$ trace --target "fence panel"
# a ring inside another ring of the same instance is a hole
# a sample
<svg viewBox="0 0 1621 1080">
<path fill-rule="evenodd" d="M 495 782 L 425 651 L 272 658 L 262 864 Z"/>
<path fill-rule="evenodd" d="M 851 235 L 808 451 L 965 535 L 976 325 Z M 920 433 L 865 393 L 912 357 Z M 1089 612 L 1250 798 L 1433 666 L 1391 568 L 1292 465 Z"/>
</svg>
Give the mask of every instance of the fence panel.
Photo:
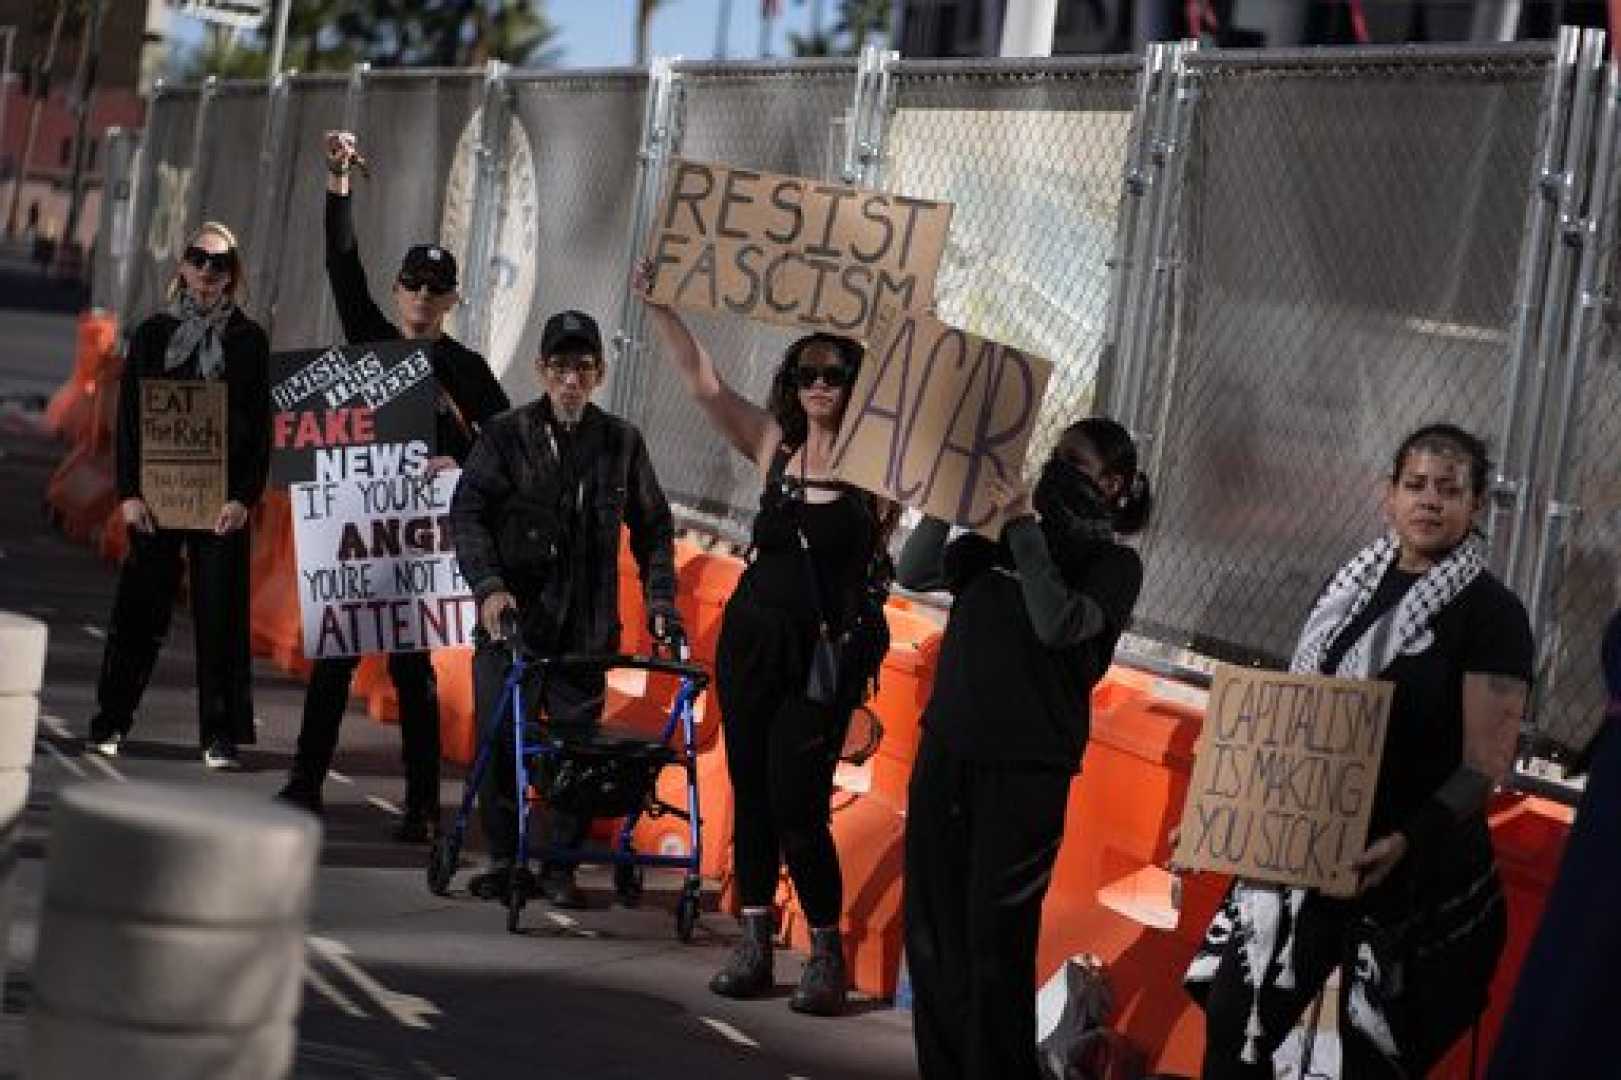
<svg viewBox="0 0 1621 1080">
<path fill-rule="evenodd" d="M 1513 288 L 1552 49 L 1539 45 L 1470 53 L 1459 50 L 1371 52 L 1325 51 L 1302 55 L 1195 53 L 1190 62 L 1199 96 L 1178 222 L 1183 273 L 1169 332 L 1157 334 L 1155 412 L 1163 419 L 1156 468 L 1159 504 L 1145 550 L 1150 570 L 1137 614 L 1141 630 L 1217 656 L 1278 662 L 1287 657 L 1310 601 L 1332 569 L 1380 531 L 1379 492 L 1401 434 L 1428 421 L 1449 420 L 1495 438 L 1502 426 Z"/>
<path fill-rule="evenodd" d="M 264 83 L 222 82 L 210 101 L 205 120 L 203 152 L 197 164 L 197 221 L 187 223 L 188 227 L 208 219 L 225 223 L 244 244 L 250 238 L 258 193 L 253 181 L 268 111 L 268 92 Z"/>
<path fill-rule="evenodd" d="M 1093 412 L 1110 305 L 1111 266 L 1140 62 L 1131 56 L 1096 59 L 978 64 L 918 61 L 898 63 L 894 75 L 894 110 L 886 140 L 882 187 L 898 193 L 953 202 L 955 210 L 937 289 L 937 309 L 946 322 L 1052 360 L 1056 367 L 1031 445 L 1030 462 L 1042 460 L 1065 422 Z"/>
<path fill-rule="evenodd" d="M 186 218 L 193 175 L 193 137 L 201 93 L 195 88 L 177 90 L 165 88 L 153 99 L 146 125 L 137 187 L 127 290 L 123 313 L 123 326 L 132 327 L 163 304 L 163 292 L 177 264 L 188 223 Z M 98 257 L 105 253 L 105 245 L 98 245 Z"/>
<path fill-rule="evenodd" d="M 684 87 L 685 107 L 679 153 L 688 158 L 837 181 L 843 152 L 841 124 L 853 97 L 855 66 L 851 60 L 778 65 L 683 65 L 678 68 Z M 636 418 L 647 435 L 653 460 L 672 499 L 735 533 L 752 518 L 759 491 L 758 473 L 715 434 L 680 382 L 656 355 L 656 343 L 648 353 L 645 392 Z M 762 323 L 687 313 L 683 316 L 714 357 L 724 376 L 744 397 L 763 403 L 771 376 L 793 334 Z"/>
<path fill-rule="evenodd" d="M 522 164 L 514 158 L 506 187 L 505 217 L 497 242 L 497 288 L 509 278 L 527 278 L 527 290 L 515 281 L 510 299 L 496 302 L 492 333 L 492 364 L 505 353 L 511 357 L 503 379 L 515 400 L 526 400 L 538 394 L 530 361 L 536 355 L 545 318 L 557 311 L 574 308 L 594 315 L 607 338 L 613 335 L 630 274 L 627 246 L 635 200 L 640 128 L 648 78 L 641 72 L 603 73 L 589 75 L 514 79 L 517 111 L 533 155 L 527 182 L 521 178 Z M 611 383 L 598 391 L 598 402 L 609 402 L 616 371 L 610 346 L 607 376 Z"/>
</svg>

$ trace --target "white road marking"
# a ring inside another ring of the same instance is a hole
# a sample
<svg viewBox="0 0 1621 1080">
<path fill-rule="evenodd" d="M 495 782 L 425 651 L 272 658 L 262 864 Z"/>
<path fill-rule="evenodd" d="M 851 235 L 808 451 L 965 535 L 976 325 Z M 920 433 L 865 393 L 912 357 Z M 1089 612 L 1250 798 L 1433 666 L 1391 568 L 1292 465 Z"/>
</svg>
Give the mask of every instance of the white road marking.
<svg viewBox="0 0 1621 1080">
<path fill-rule="evenodd" d="M 51 734 L 57 738 L 72 742 L 75 737 L 68 729 L 65 721 L 53 715 L 41 713 L 39 717 L 39 723 L 48 729 Z"/>
<path fill-rule="evenodd" d="M 53 715 L 41 713 L 38 722 L 55 738 L 71 743 L 76 743 L 80 740 L 71 733 L 65 721 Z M 88 764 L 109 778 L 121 781 L 128 779 L 105 758 L 93 753 L 85 753 L 77 760 Z M 85 776 L 82 765 L 75 761 L 72 766 L 77 776 Z M 47 743 L 48 748 L 61 759 L 68 762 L 74 760 L 64 758 L 56 748 Z"/>
<path fill-rule="evenodd" d="M 698 1016 L 700 1021 L 735 1044 L 752 1049 L 758 1049 L 760 1044 L 732 1025 L 724 1021 L 705 1016 Z"/>
<path fill-rule="evenodd" d="M 77 777 L 82 778 L 86 775 L 82 768 L 71 758 L 66 755 L 60 750 L 48 739 L 38 739 L 38 745 L 42 748 L 64 768 Z"/>
<path fill-rule="evenodd" d="M 368 1019 L 369 1015 L 320 973 L 313 968 L 307 966 L 305 976 L 309 985 L 348 1016 L 361 1019 Z"/>
<path fill-rule="evenodd" d="M 346 775 L 334 769 L 328 769 L 328 777 L 337 782 L 345 784 L 353 785 L 354 781 Z"/>
<path fill-rule="evenodd" d="M 394 804 L 380 797 L 372 795 L 368 795 L 366 801 L 373 806 L 395 816 L 399 816 L 403 813 L 400 808 Z"/>
<path fill-rule="evenodd" d="M 548 918 L 558 926 L 568 929 L 575 929 L 579 925 L 577 920 L 567 915 L 557 912 L 547 912 Z"/>
<path fill-rule="evenodd" d="M 92 624 L 82 624 L 82 627 L 86 633 L 98 640 L 105 640 L 106 634 L 104 630 Z"/>
<path fill-rule="evenodd" d="M 82 759 L 111 779 L 119 781 L 126 781 L 127 779 L 111 762 L 97 754 L 91 753 L 83 755 Z"/>
<path fill-rule="evenodd" d="M 403 1026 L 419 1030 L 432 1030 L 429 1018 L 444 1015 L 433 1002 L 421 997 L 389 990 L 366 972 L 350 958 L 352 950 L 340 941 L 311 935 L 306 938 L 308 946 L 341 973 L 362 993 Z"/>
</svg>

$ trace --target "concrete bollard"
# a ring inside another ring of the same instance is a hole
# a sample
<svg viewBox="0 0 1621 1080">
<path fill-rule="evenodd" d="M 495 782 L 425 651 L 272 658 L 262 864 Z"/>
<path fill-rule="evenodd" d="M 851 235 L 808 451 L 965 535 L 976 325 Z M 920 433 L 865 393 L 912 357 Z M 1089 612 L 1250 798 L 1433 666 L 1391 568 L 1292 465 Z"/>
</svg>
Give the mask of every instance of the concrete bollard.
<svg viewBox="0 0 1621 1080">
<path fill-rule="evenodd" d="M 66 1080 L 103 1073 L 115 1062 L 120 1080 L 270 1080 L 291 1074 L 304 968 L 304 938 L 320 840 L 319 823 L 307 814 L 243 793 L 206 786 L 182 788 L 140 783 L 95 782 L 67 787 L 55 802 L 29 1022 L 29 1072 L 31 1080 Z"/>
<path fill-rule="evenodd" d="M 26 616 L 0 611 L 0 980 L 4 979 L 8 963 L 16 861 L 13 849 L 28 794 L 39 710 L 38 694 L 43 678 L 48 632 L 46 624 Z"/>
</svg>

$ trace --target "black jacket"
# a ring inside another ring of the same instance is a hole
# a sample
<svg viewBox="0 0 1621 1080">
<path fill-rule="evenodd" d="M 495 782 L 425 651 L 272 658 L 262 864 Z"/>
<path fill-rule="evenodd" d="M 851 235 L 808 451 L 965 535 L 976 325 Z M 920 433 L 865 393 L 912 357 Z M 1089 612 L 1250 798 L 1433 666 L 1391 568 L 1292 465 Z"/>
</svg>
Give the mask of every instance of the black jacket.
<svg viewBox="0 0 1621 1080">
<path fill-rule="evenodd" d="M 1062 552 L 1050 548 L 1046 530 L 1030 517 L 1007 523 L 1000 544 L 968 533 L 941 550 L 947 535 L 946 523 L 927 517 L 908 539 L 898 579 L 908 588 L 947 588 L 955 595 L 937 664 L 936 680 L 922 719 L 923 726 L 960 758 L 986 764 L 1078 770 L 1089 735 L 1090 694 L 1110 666 L 1117 641 L 1129 622 L 1141 586 L 1143 567 L 1135 550 L 1108 540 L 1071 541 Z"/>
<path fill-rule="evenodd" d="M 271 434 L 268 365 L 269 341 L 262 328 L 237 309 L 226 323 L 222 337 L 224 357 L 223 378 L 227 387 L 227 499 L 251 508 L 260 498 L 267 479 Z M 140 497 L 141 447 L 139 383 L 144 379 L 178 377 L 165 371 L 165 349 L 180 321 L 167 313 L 157 313 L 138 325 L 130 337 L 121 382 L 115 437 L 115 471 L 119 499 Z M 187 364 L 195 378 L 195 362 Z"/>
<path fill-rule="evenodd" d="M 483 356 L 445 334 L 433 342 L 429 352 L 434 376 L 440 390 L 437 406 L 436 453 L 464 463 L 483 422 L 510 407 L 510 401 Z M 348 341 L 354 344 L 398 340 L 404 335 L 382 312 L 370 293 L 353 226 L 351 198 L 328 193 L 325 216 L 327 271 L 339 317 Z"/>
<path fill-rule="evenodd" d="M 590 404 L 571 434 L 554 421 L 549 399 L 543 398 L 489 420 L 468 459 L 452 501 L 449 522 L 462 572 L 480 602 L 496 591 L 510 591 L 517 599 L 526 639 L 534 647 L 549 651 L 606 653 L 619 649 L 618 555 L 621 524 L 627 526 L 649 607 L 672 605 L 676 594 L 673 518 L 639 430 L 633 425 Z M 515 551 L 509 526 L 520 505 L 540 523 Z"/>
</svg>

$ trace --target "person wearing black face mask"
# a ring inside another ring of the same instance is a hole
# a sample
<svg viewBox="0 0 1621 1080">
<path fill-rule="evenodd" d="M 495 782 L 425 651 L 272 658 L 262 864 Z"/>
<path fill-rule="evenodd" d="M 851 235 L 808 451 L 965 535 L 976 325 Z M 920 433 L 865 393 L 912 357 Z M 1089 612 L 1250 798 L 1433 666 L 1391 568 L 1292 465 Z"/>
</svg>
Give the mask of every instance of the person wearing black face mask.
<svg viewBox="0 0 1621 1080">
<path fill-rule="evenodd" d="M 910 535 L 900 558 L 897 581 L 914 590 L 948 589 L 954 598 L 909 789 L 905 859 L 905 949 L 914 993 L 914 1034 L 924 1078 L 1038 1078 L 1034 995 L 1040 912 L 1062 836 L 1069 786 L 1087 744 L 1091 690 L 1106 672 L 1141 588 L 1142 566 L 1137 554 L 1114 539 L 1144 526 L 1152 501 L 1129 433 L 1111 419 L 1077 421 L 1064 432 L 1031 492 L 1021 484 L 993 480 L 992 497 L 1005 516 L 999 541 L 968 533 L 947 545 L 948 523 L 928 517 Z"/>
</svg>

